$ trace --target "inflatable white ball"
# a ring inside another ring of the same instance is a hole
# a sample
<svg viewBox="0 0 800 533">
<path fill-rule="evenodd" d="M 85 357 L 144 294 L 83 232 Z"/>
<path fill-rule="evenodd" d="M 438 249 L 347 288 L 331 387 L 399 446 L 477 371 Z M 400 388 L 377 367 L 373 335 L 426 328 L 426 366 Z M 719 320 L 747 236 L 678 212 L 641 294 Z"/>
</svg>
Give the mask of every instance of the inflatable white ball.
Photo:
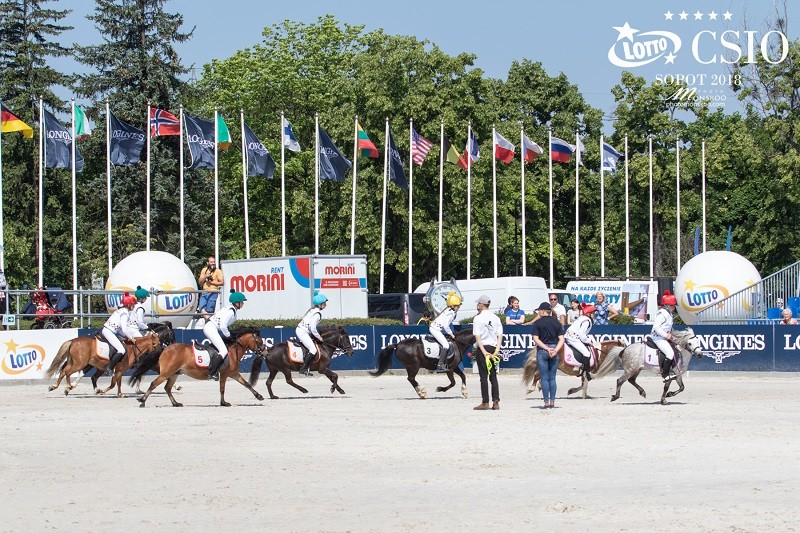
<svg viewBox="0 0 800 533">
<path fill-rule="evenodd" d="M 697 320 L 696 313 L 714 303 L 724 299 L 740 290 L 759 282 L 762 278 L 754 265 L 739 254 L 728 251 L 708 251 L 693 257 L 680 269 L 675 284 L 675 294 L 678 301 L 677 312 L 686 324 L 695 324 Z M 742 319 L 752 315 L 752 303 L 744 294 L 740 300 L 725 303 L 724 316 L 731 319 Z"/>
<path fill-rule="evenodd" d="M 144 251 L 134 253 L 125 258 L 114 267 L 106 283 L 106 291 L 126 291 L 132 294 L 138 285 L 151 292 L 151 296 L 144 303 L 146 314 L 150 314 L 153 305 L 154 289 L 160 291 L 197 291 L 197 283 L 191 270 L 178 258 L 168 253 L 159 251 Z M 153 318 L 147 317 L 148 322 L 170 321 L 176 327 L 186 327 L 192 317 L 175 315 L 193 313 L 197 307 L 198 295 L 193 292 L 180 293 L 159 294 L 155 303 L 155 309 L 159 316 Z M 106 295 L 106 305 L 109 312 L 113 312 L 120 304 L 122 294 Z"/>
</svg>

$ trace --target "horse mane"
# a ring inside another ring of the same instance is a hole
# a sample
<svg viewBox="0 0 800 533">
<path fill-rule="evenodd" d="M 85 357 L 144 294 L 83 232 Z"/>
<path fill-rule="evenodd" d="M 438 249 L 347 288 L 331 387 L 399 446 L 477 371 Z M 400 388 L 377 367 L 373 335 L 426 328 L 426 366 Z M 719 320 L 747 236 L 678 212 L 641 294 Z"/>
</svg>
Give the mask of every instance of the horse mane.
<svg viewBox="0 0 800 533">
<path fill-rule="evenodd" d="M 260 335 L 260 328 L 253 326 L 240 326 L 230 330 L 231 336 L 232 338 L 237 339 L 246 334 L 251 333 L 258 335 Z"/>
</svg>

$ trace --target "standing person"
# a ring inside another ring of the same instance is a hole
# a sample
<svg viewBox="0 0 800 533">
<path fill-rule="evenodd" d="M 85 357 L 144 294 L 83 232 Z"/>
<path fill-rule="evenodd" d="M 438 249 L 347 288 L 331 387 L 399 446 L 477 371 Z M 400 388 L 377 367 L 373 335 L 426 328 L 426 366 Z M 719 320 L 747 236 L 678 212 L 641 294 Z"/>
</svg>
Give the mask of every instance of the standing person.
<svg viewBox="0 0 800 533">
<path fill-rule="evenodd" d="M 582 315 L 582 311 L 581 304 L 577 299 L 573 298 L 571 301 L 571 309 L 567 311 L 567 324 L 572 324 L 576 319 Z"/>
<path fill-rule="evenodd" d="M 140 286 L 138 286 L 134 294 L 136 301 L 136 303 L 129 315 L 129 325 L 134 337 L 140 337 L 149 331 L 149 329 L 144 319 L 146 312 L 144 305 L 145 300 L 150 296 L 150 292 Z"/>
<path fill-rule="evenodd" d="M 784 308 L 782 312 L 781 320 L 780 324 L 785 325 L 797 325 L 798 321 L 792 317 L 792 310 L 788 308 Z"/>
<path fill-rule="evenodd" d="M 113 370 L 116 365 L 125 356 L 126 350 L 119 337 L 129 339 L 134 338 L 135 334 L 132 327 L 129 324 L 129 315 L 131 311 L 136 303 L 136 297 L 126 292 L 122 297 L 121 304 L 110 316 L 105 323 L 102 329 L 102 335 L 108 342 L 110 347 L 115 351 L 109 354 L 109 362 L 105 369 L 113 374 Z"/>
<path fill-rule="evenodd" d="M 217 269 L 216 259 L 210 255 L 206 266 L 202 268 L 198 277 L 198 281 L 203 291 L 200 296 L 198 306 L 198 311 L 207 322 L 215 310 L 216 304 L 219 292 L 224 283 L 224 277 L 221 269 Z"/>
<path fill-rule="evenodd" d="M 675 353 L 674 345 L 672 343 L 673 312 L 677 303 L 677 299 L 669 290 L 665 290 L 661 298 L 661 306 L 656 314 L 651 331 L 650 336 L 660 352 L 665 356 L 661 363 L 661 374 L 666 382 L 672 366 Z"/>
<path fill-rule="evenodd" d="M 505 310 L 504 313 L 506 317 L 505 321 L 507 325 L 523 325 L 525 322 L 525 312 L 520 307 L 519 300 L 514 296 L 510 296 L 508 299 L 508 306 Z"/>
<path fill-rule="evenodd" d="M 451 352 L 454 352 L 454 347 L 450 341 L 453 339 L 453 333 L 451 329 L 451 325 L 454 320 L 459 309 L 463 302 L 461 298 L 455 292 L 451 291 L 448 295 L 446 300 L 447 306 L 431 323 L 429 327 L 429 332 L 437 341 L 441 346 L 438 364 L 436 372 L 444 372 L 446 369 L 446 361 Z"/>
<path fill-rule="evenodd" d="M 222 307 L 210 317 L 203 328 L 203 332 L 208 339 L 218 351 L 218 355 L 212 355 L 208 370 L 208 378 L 211 379 L 215 376 L 223 364 L 224 360 L 228 353 L 226 342 L 231 340 L 231 334 L 228 328 L 235 322 L 237 311 L 243 307 L 243 303 L 247 300 L 244 294 L 240 292 L 232 292 L 229 297 L 229 305 Z"/>
<path fill-rule="evenodd" d="M 295 331 L 297 337 L 307 349 L 308 353 L 305 357 L 304 362 L 299 373 L 309 376 L 311 375 L 310 367 L 317 353 L 317 348 L 313 338 L 321 342 L 322 337 L 318 330 L 318 325 L 321 319 L 321 314 L 327 305 L 328 297 L 316 291 L 312 299 L 312 306 L 301 319 Z"/>
<path fill-rule="evenodd" d="M 607 302 L 604 293 L 600 291 L 596 293 L 596 301 L 595 305 L 596 309 L 595 316 L 595 325 L 610 325 L 610 320 L 619 314 L 617 310 Z"/>
<path fill-rule="evenodd" d="M 542 302 L 537 310 L 540 317 L 532 326 L 533 339 L 537 349 L 537 362 L 541 380 L 544 403 L 544 408 L 553 408 L 556 392 L 556 373 L 559 361 L 558 353 L 564 345 L 564 335 L 562 326 L 552 315 L 552 309 L 548 302 Z"/>
<path fill-rule="evenodd" d="M 548 297 L 549 304 L 551 305 L 553 315 L 558 321 L 562 326 L 566 325 L 566 316 L 567 312 L 565 307 L 560 303 L 558 299 L 558 295 L 554 293 L 550 293 Z"/>
<path fill-rule="evenodd" d="M 494 359 L 498 357 L 499 350 L 502 344 L 503 334 L 503 328 L 499 318 L 488 310 L 492 300 L 486 295 L 481 295 L 477 301 L 477 309 L 478 313 L 473 320 L 473 332 L 475 336 L 477 348 L 476 357 L 481 387 L 482 403 L 472 409 L 477 410 L 489 410 L 489 381 L 491 384 L 492 410 L 499 410 L 499 386 L 497 378 L 497 364 Z"/>
<path fill-rule="evenodd" d="M 592 315 L 595 311 L 595 306 L 590 304 L 585 304 L 582 308 L 582 316 L 578 317 L 567 330 L 565 337 L 565 342 L 572 348 L 574 357 L 581 363 L 581 371 L 589 382 L 592 378 L 590 374 L 591 360 L 589 349 L 591 345 L 591 341 L 588 335 L 593 325 Z"/>
</svg>

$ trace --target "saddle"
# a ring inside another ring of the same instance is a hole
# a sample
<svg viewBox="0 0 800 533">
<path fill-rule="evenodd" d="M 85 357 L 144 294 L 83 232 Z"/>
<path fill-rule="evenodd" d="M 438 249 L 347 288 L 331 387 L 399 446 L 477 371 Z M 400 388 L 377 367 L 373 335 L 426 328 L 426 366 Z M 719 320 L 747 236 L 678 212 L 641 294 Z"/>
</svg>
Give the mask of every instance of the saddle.
<svg viewBox="0 0 800 533">
<path fill-rule="evenodd" d="M 431 335 L 426 335 L 422 340 L 423 348 L 423 352 L 426 357 L 438 360 L 442 351 L 447 349 L 448 353 L 445 360 L 449 360 L 454 357 L 456 349 L 455 345 L 451 340 L 449 343 L 450 347 L 446 349 L 440 345 L 438 341 Z"/>
<path fill-rule="evenodd" d="M 200 343 L 196 340 L 192 340 L 192 347 L 196 365 L 201 368 L 208 368 L 214 356 L 220 357 L 219 353 L 215 346 L 211 343 L 205 344 Z"/>
<path fill-rule="evenodd" d="M 577 368 L 581 366 L 581 364 L 575 357 L 572 348 L 566 343 L 564 343 L 563 348 L 564 359 L 564 363 L 569 366 Z M 596 369 L 598 358 L 595 348 L 590 346 L 589 348 L 590 356 L 590 364 L 592 372 Z"/>
<path fill-rule="evenodd" d="M 305 357 L 309 354 L 308 350 L 302 342 L 295 337 L 292 337 L 287 340 L 287 354 L 290 361 L 298 363 L 304 363 Z M 313 364 L 319 361 L 321 357 L 321 351 L 318 349 L 316 358 L 310 363 Z"/>
<path fill-rule="evenodd" d="M 666 357 L 656 345 L 651 337 L 649 335 L 645 337 L 645 346 L 649 349 L 645 351 L 645 363 L 654 366 L 660 367 Z M 679 349 L 674 344 L 670 342 L 670 345 L 673 349 L 674 354 L 672 366 L 675 367 L 679 367 L 681 356 Z"/>
</svg>

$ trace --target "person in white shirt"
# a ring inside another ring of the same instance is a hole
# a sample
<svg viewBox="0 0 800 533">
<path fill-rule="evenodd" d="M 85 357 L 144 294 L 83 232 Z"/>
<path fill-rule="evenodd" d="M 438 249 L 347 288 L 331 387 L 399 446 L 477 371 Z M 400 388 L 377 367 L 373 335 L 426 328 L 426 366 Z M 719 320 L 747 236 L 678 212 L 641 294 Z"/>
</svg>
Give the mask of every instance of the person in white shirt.
<svg viewBox="0 0 800 533">
<path fill-rule="evenodd" d="M 221 308 L 212 315 L 203 327 L 203 332 L 217 350 L 218 354 L 211 356 L 211 363 L 209 364 L 208 375 L 209 379 L 213 378 L 217 373 L 223 364 L 228 352 L 226 341 L 230 341 L 231 334 L 229 328 L 236 320 L 237 311 L 241 309 L 243 304 L 247 300 L 244 294 L 240 292 L 232 292 L 229 297 L 229 305 Z"/>
<path fill-rule="evenodd" d="M 311 375 L 310 367 L 317 353 L 317 348 L 313 338 L 322 342 L 322 337 L 318 330 L 318 325 L 321 319 L 321 312 L 327 307 L 328 298 L 317 291 L 312 298 L 312 307 L 307 311 L 298 324 L 295 331 L 297 337 L 302 343 L 308 351 L 303 364 L 299 372 L 300 374 Z"/>
<path fill-rule="evenodd" d="M 592 343 L 588 335 L 593 325 L 593 321 L 592 316 L 596 309 L 594 305 L 588 304 L 582 305 L 582 313 L 569 327 L 565 335 L 565 342 L 572 348 L 574 357 L 581 363 L 581 370 L 586 377 L 587 381 L 592 379 L 590 373 L 591 359 L 589 349 Z"/>
<path fill-rule="evenodd" d="M 498 356 L 503 337 L 503 328 L 500 319 L 493 313 L 489 309 L 491 301 L 488 295 L 481 295 L 477 301 L 477 308 L 478 312 L 473 321 L 473 332 L 475 336 L 477 348 L 475 352 L 481 387 L 482 403 L 472 409 L 477 410 L 489 410 L 489 382 L 491 382 L 491 388 L 492 410 L 499 410 L 499 387 L 497 377 L 497 365 L 493 360 Z M 492 370 L 486 367 L 490 365 Z"/>
<path fill-rule="evenodd" d="M 126 353 L 126 349 L 119 337 L 133 339 L 135 334 L 129 323 L 129 314 L 136 302 L 136 298 L 132 295 L 126 292 L 122 297 L 121 304 L 110 316 L 105 323 L 102 329 L 102 335 L 113 349 L 113 353 L 109 353 L 109 362 L 105 369 L 113 374 L 113 370 L 117 363 L 122 360 Z"/>
<path fill-rule="evenodd" d="M 674 346 L 671 341 L 672 340 L 673 314 L 677 301 L 676 297 L 667 290 L 665 290 L 661 298 L 661 307 L 656 314 L 651 331 L 650 336 L 654 343 L 665 357 L 661 363 L 661 371 L 662 377 L 666 380 L 670 373 L 675 352 Z"/>
<path fill-rule="evenodd" d="M 581 304 L 577 299 L 571 299 L 571 309 L 567 311 L 567 324 L 572 324 L 578 317 L 582 315 L 582 311 Z"/>
<path fill-rule="evenodd" d="M 437 341 L 441 347 L 437 368 L 437 372 L 444 372 L 446 369 L 446 362 L 449 357 L 450 353 L 454 351 L 454 347 L 451 342 L 453 335 L 451 325 L 454 320 L 459 309 L 462 304 L 462 299 L 455 292 L 451 291 L 448 295 L 446 300 L 447 306 L 431 323 L 429 327 L 429 332 Z"/>
<path fill-rule="evenodd" d="M 566 324 L 567 312 L 565 307 L 559 302 L 557 294 L 553 293 L 550 293 L 548 299 L 551 306 L 553 315 L 558 321 L 562 326 Z"/>
<path fill-rule="evenodd" d="M 138 285 L 134 295 L 136 299 L 136 303 L 129 314 L 129 325 L 134 337 L 141 337 L 150 330 L 149 329 L 144 319 L 146 312 L 145 308 L 143 304 L 150 295 L 150 292 Z"/>
</svg>

